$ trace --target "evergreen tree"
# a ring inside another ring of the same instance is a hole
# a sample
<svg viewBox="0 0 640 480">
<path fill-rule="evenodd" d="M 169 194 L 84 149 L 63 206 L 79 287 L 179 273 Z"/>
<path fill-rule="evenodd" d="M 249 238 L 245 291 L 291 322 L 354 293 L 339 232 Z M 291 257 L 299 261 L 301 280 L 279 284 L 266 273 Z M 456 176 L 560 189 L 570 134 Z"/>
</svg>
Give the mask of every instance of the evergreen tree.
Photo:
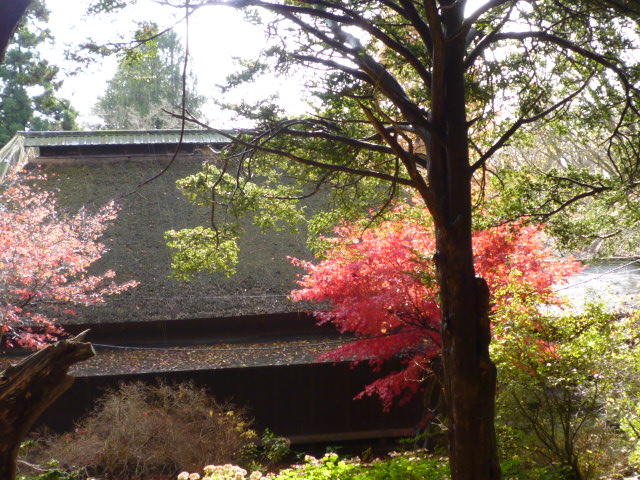
<svg viewBox="0 0 640 480">
<path fill-rule="evenodd" d="M 57 91 L 63 83 L 58 78 L 59 68 L 39 56 L 38 47 L 52 38 L 48 29 L 43 26 L 47 21 L 49 13 L 43 0 L 36 0 L 30 7 L 27 14 L 19 26 L 6 54 L 4 63 L 0 67 L 0 144 L 7 143 L 18 130 L 70 130 L 76 128 L 77 113 L 68 100 L 57 97 Z"/>
<path fill-rule="evenodd" d="M 122 55 L 115 75 L 108 83 L 106 92 L 97 102 L 95 113 L 102 118 L 106 129 L 155 129 L 180 127 L 180 121 L 163 112 L 163 108 L 172 111 L 180 111 L 182 106 L 184 55 L 183 47 L 175 32 L 170 32 L 157 36 L 157 25 L 147 25 L 138 33 L 144 40 L 137 48 Z M 186 91 L 186 108 L 192 115 L 198 115 L 200 108 L 204 101 L 204 97 L 197 95 L 195 78 L 190 72 L 187 76 Z"/>
</svg>

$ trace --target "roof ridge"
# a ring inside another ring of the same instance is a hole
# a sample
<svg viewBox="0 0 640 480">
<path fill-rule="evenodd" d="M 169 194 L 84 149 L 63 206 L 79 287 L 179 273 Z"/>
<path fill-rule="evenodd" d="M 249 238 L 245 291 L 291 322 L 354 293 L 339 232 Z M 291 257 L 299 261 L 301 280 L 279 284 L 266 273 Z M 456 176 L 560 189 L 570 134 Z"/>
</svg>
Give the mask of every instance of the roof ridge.
<svg viewBox="0 0 640 480">
<path fill-rule="evenodd" d="M 116 135 L 139 134 L 143 134 L 144 133 L 152 135 L 166 133 L 180 133 L 182 129 L 122 129 L 106 130 L 98 129 L 96 130 L 67 130 L 45 131 L 18 131 L 17 134 L 27 137 L 38 136 L 64 136 L 101 135 Z M 207 129 L 184 129 L 184 133 L 211 133 L 214 131 Z"/>
<path fill-rule="evenodd" d="M 98 145 L 174 144 L 182 143 L 187 144 L 217 145 L 228 143 L 228 139 L 217 131 L 201 129 L 159 129 L 155 130 L 88 130 L 66 131 L 20 131 L 15 136 L 24 138 L 24 145 L 30 147 L 68 147 Z"/>
</svg>

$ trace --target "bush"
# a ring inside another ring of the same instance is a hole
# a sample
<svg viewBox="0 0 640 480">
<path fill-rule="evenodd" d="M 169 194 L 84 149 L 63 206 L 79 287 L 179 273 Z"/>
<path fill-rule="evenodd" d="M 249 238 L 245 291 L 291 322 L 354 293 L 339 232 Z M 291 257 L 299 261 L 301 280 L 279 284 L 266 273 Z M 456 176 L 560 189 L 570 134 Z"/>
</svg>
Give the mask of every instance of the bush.
<svg viewBox="0 0 640 480">
<path fill-rule="evenodd" d="M 428 455 L 421 451 L 411 451 L 400 454 L 392 452 L 388 458 L 374 460 L 369 463 L 362 463 L 359 458 L 345 459 L 334 453 L 329 453 L 319 459 L 306 455 L 303 464 L 298 465 L 282 470 L 278 473 L 263 475 L 256 470 L 247 477 L 247 471 L 234 465 L 210 465 L 205 467 L 203 480 L 328 480 L 332 479 L 349 480 L 446 480 L 450 478 L 448 466 L 446 459 Z M 201 476 L 197 473 L 183 472 L 178 476 L 178 480 L 193 480 Z"/>
<path fill-rule="evenodd" d="M 262 471 L 268 470 L 270 471 L 284 464 L 289 464 L 294 454 L 290 447 L 290 439 L 277 435 L 267 428 L 256 441 L 246 444 L 241 454 L 242 458 L 240 465 L 245 468 L 251 471 L 259 470 Z"/>
<path fill-rule="evenodd" d="M 277 435 L 268 429 L 265 429 L 261 437 L 262 448 L 260 457 L 263 462 L 266 462 L 267 466 L 275 465 L 283 461 L 292 454 L 290 447 L 291 444 L 289 439 Z"/>
<path fill-rule="evenodd" d="M 86 478 L 86 472 L 82 471 L 68 471 L 65 469 L 58 468 L 58 462 L 53 460 L 45 467 L 32 465 L 19 465 L 21 474 L 17 477 L 18 480 L 80 480 Z M 23 474 L 22 470 L 26 470 L 25 474 Z"/>
<path fill-rule="evenodd" d="M 493 354 L 499 369 L 497 409 L 497 420 L 503 456 L 523 471 L 539 469 L 539 478 L 566 478 L 585 480 L 618 473 L 628 468 L 632 439 L 633 421 L 639 413 L 633 409 L 640 387 L 640 369 L 638 364 L 637 335 L 640 318 L 637 314 L 622 317 L 606 312 L 601 307 L 590 305 L 579 314 L 550 317 L 539 312 L 538 307 L 543 301 L 523 285 L 513 284 L 508 292 L 497 292 L 497 296 L 508 294 L 511 300 L 495 324 L 496 341 L 492 344 Z"/>
<path fill-rule="evenodd" d="M 183 469 L 195 469 L 204 464 L 223 463 L 241 460 L 240 456 L 247 445 L 255 441 L 256 433 L 249 428 L 251 422 L 245 413 L 225 404 L 219 404 L 204 391 L 189 384 L 149 386 L 138 382 L 120 385 L 118 391 L 112 391 L 103 396 L 94 411 L 77 425 L 74 433 L 50 438 L 46 443 L 46 448 L 40 452 L 39 460 L 45 462 L 50 458 L 55 458 L 61 465 L 70 470 L 85 468 L 93 474 L 124 478 L 139 478 L 152 474 L 175 473 Z"/>
</svg>

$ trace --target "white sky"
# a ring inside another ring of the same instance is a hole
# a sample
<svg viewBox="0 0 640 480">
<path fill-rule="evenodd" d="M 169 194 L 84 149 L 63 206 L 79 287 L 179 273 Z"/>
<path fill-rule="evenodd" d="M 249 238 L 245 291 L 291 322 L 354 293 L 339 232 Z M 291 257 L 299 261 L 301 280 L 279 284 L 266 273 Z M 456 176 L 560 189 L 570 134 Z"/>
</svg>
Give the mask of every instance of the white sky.
<svg viewBox="0 0 640 480">
<path fill-rule="evenodd" d="M 189 30 L 190 61 L 198 80 L 198 89 L 201 94 L 211 98 L 221 96 L 215 85 L 223 83 L 227 75 L 237 70 L 232 57 L 256 58 L 266 42 L 261 30 L 243 21 L 241 13 L 226 7 L 201 8 L 191 17 Z M 126 16 L 135 15 L 136 20 L 155 21 L 162 28 L 172 24 L 173 9 L 159 6 L 149 0 L 140 0 L 138 4 L 128 15 L 106 16 L 84 16 L 87 0 L 47 0 L 47 5 L 51 12 L 49 26 L 55 38 L 55 45 L 47 51 L 46 58 L 52 63 L 64 67 L 65 63 L 62 52 L 66 46 L 76 44 L 91 36 L 105 42 L 112 41 L 119 34 L 125 34 L 135 29 L 135 24 Z M 114 57 L 96 59 L 94 63 L 76 75 L 66 78 L 60 94 L 71 100 L 74 107 L 81 112 L 80 121 L 86 123 L 97 122 L 96 118 L 92 117 L 91 111 L 98 97 L 103 94 L 107 80 L 113 76 L 118 60 Z M 228 95 L 226 100 L 237 101 L 241 98 L 257 100 L 271 94 L 279 92 L 284 105 L 293 113 L 303 110 L 300 100 L 302 94 L 301 80 L 292 79 L 288 82 L 271 78 L 246 88 L 234 96 Z M 204 114 L 215 127 L 226 127 L 231 123 L 228 116 L 209 104 Z M 176 32 L 184 39 L 186 29 L 184 23 L 176 26 Z M 76 66 L 71 64 L 66 64 L 69 71 Z"/>
<path fill-rule="evenodd" d="M 233 9 L 224 7 L 210 7 L 198 10 L 190 19 L 190 60 L 198 81 L 198 89 L 201 94 L 211 98 L 219 97 L 220 93 L 215 85 L 223 83 L 226 76 L 236 70 L 232 57 L 256 58 L 265 43 L 265 37 L 260 29 L 244 22 L 241 13 Z M 181 13 L 167 7 L 162 7 L 149 0 L 140 0 L 136 6 L 128 9 L 126 14 L 114 15 L 84 16 L 87 0 L 46 0 L 51 16 L 49 25 L 57 43 L 45 55 L 51 63 L 65 68 L 65 63 L 62 54 L 65 46 L 80 43 L 90 36 L 104 42 L 113 41 L 117 35 L 133 31 L 135 27 L 131 19 L 157 22 L 161 28 L 173 24 L 172 16 Z M 116 68 L 116 58 L 97 58 L 95 62 L 81 72 L 65 79 L 61 95 L 71 100 L 74 106 L 80 113 L 80 123 L 86 126 L 99 120 L 90 114 L 97 98 L 103 94 L 107 80 L 113 76 Z M 303 80 L 296 78 L 285 80 L 271 77 L 256 85 L 249 85 L 234 96 L 227 96 L 226 100 L 238 101 L 242 98 L 254 101 L 278 92 L 284 108 L 292 114 L 299 113 L 305 110 Z M 222 128 L 233 126 L 228 115 L 209 104 L 204 112 L 211 125 Z M 467 10 L 472 11 L 486 0 L 469 0 Z M 176 27 L 176 32 L 184 38 L 186 30 L 184 23 Z"/>
</svg>

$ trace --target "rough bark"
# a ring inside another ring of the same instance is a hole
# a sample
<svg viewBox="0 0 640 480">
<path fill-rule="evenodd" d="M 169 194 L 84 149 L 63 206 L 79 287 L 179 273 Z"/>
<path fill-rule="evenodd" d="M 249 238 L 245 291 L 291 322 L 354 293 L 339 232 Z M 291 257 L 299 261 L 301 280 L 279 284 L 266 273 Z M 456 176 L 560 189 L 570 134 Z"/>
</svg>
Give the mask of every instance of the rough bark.
<svg viewBox="0 0 640 480">
<path fill-rule="evenodd" d="M 69 366 L 92 357 L 95 353 L 90 343 L 85 343 L 81 341 L 86 331 L 75 338 L 58 342 L 33 354 L 17 364 L 0 373 L 0 456 L 0 480 L 14 480 L 16 473 L 16 461 L 20 443 L 32 425 L 45 409 L 70 387 L 75 379 L 67 374 Z"/>
<path fill-rule="evenodd" d="M 31 3 L 32 0 L 6 0 L 0 3 L 0 62 L 4 61 L 4 55 L 8 45 L 24 14 Z"/>
<path fill-rule="evenodd" d="M 429 143 L 429 184 L 436 200 L 434 218 L 436 233 L 436 253 L 434 257 L 438 277 L 442 315 L 441 334 L 442 338 L 445 400 L 447 405 L 450 465 L 453 480 L 497 480 L 501 478 L 494 425 L 495 407 L 496 369 L 489 356 L 490 331 L 489 320 L 489 292 L 485 281 L 475 276 L 472 242 L 471 179 L 466 111 L 464 73 L 464 35 L 459 35 L 464 18 L 462 8 L 452 1 L 442 15 L 443 27 L 443 41 L 434 48 L 434 55 L 431 122 L 439 135 Z"/>
</svg>

